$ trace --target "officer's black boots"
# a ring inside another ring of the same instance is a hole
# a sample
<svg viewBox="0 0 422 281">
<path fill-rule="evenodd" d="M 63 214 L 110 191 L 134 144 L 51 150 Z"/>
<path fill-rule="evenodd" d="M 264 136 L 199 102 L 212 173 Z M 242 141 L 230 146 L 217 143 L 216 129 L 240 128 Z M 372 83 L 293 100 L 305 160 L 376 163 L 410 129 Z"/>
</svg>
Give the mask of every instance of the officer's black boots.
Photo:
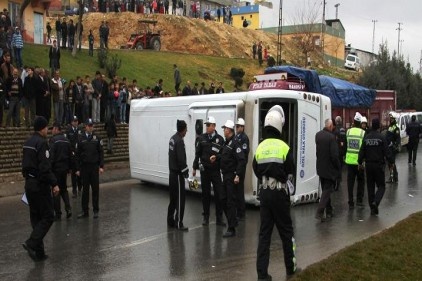
<svg viewBox="0 0 422 281">
<path fill-rule="evenodd" d="M 217 217 L 216 224 L 216 225 L 225 227 L 226 226 L 226 222 L 225 224 L 223 220 L 221 217 Z"/>
<path fill-rule="evenodd" d="M 228 228 L 226 232 L 223 234 L 223 238 L 227 238 L 236 236 L 236 232 L 234 228 Z"/>
<path fill-rule="evenodd" d="M 258 278 L 258 281 L 272 281 L 272 276 L 268 274 L 267 277 L 263 278 Z"/>
</svg>

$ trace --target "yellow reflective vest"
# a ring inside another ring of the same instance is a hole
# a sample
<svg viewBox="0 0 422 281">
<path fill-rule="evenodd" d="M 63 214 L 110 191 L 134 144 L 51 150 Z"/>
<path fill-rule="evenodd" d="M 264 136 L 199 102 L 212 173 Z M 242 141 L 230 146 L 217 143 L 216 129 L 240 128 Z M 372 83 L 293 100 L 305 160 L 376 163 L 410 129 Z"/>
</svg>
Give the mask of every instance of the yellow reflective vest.
<svg viewBox="0 0 422 281">
<path fill-rule="evenodd" d="M 347 144 L 347 148 L 345 160 L 345 163 L 351 165 L 358 165 L 358 157 L 359 151 L 361 147 L 365 132 L 362 128 L 353 127 L 348 130 L 346 134 Z"/>
<path fill-rule="evenodd" d="M 286 158 L 289 151 L 289 146 L 284 142 L 282 140 L 269 138 L 271 139 L 266 139 L 259 144 L 255 153 L 255 158 L 258 165 L 260 164 L 271 163 L 273 162 L 283 164 Z"/>
</svg>

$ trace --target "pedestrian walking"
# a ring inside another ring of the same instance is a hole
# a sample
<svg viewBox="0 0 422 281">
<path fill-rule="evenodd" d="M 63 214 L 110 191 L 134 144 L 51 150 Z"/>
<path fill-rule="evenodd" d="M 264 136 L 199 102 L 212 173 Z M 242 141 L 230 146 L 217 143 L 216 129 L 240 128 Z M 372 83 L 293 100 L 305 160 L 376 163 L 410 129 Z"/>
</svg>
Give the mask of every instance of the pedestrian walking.
<svg viewBox="0 0 422 281">
<path fill-rule="evenodd" d="M 227 219 L 228 225 L 228 229 L 223 235 L 224 238 L 232 237 L 236 235 L 236 231 L 235 228 L 237 224 L 236 216 L 237 202 L 237 191 L 240 180 L 240 176 L 245 172 L 246 163 L 244 153 L 239 142 L 235 139 L 234 122 L 231 120 L 227 120 L 223 127 L 225 140 L 221 154 L 210 156 L 211 164 L 218 159 L 220 162 L 221 172 L 223 176 L 223 186 L 221 194 L 221 198 L 223 209 Z"/>
<path fill-rule="evenodd" d="M 397 183 L 398 181 L 398 174 L 395 162 L 396 154 L 399 150 L 400 142 L 401 144 L 400 130 L 398 126 L 397 127 L 397 122 L 398 114 L 394 112 L 390 112 L 389 116 L 390 120 L 390 124 L 387 130 L 386 137 L 386 139 L 390 155 L 389 166 L 390 175 L 389 179 L 386 183 Z"/>
<path fill-rule="evenodd" d="M 22 173 L 25 179 L 25 193 L 29 206 L 30 217 L 32 229 L 30 236 L 23 244 L 24 249 L 28 252 L 29 256 L 35 261 L 40 261 L 44 260 L 48 257 L 45 253 L 43 239 L 48 232 L 54 220 L 54 214 L 52 192 L 55 197 L 59 194 L 59 188 L 57 185 L 57 180 L 52 171 L 50 160 L 50 154 L 46 138 L 48 133 L 47 120 L 43 117 L 37 117 L 34 121 L 34 133 L 24 144 L 23 148 L 22 169 Z"/>
<path fill-rule="evenodd" d="M 116 126 L 115 115 L 113 114 L 111 114 L 110 119 L 105 123 L 104 130 L 106 131 L 108 140 L 107 145 L 107 154 L 113 154 L 113 148 L 114 138 L 118 137 L 117 136 L 117 131 Z"/>
<path fill-rule="evenodd" d="M 61 200 L 62 198 L 65 205 L 66 217 L 68 220 L 72 215 L 67 188 L 67 175 L 70 170 L 71 172 L 72 164 L 72 150 L 70 141 L 66 137 L 62 132 L 60 123 L 54 123 L 52 128 L 52 132 L 53 136 L 50 140 L 50 155 L 52 170 L 57 180 L 59 188 L 59 192 L 60 196 L 54 197 L 55 220 L 61 220 L 62 213 L 61 208 Z"/>
<path fill-rule="evenodd" d="M 248 157 L 250 148 L 249 145 L 249 139 L 246 133 L 244 132 L 245 128 L 245 122 L 243 118 L 238 118 L 236 125 L 236 134 L 235 139 L 240 145 L 243 151 L 245 159 L 245 169 L 239 176 L 239 182 L 237 186 L 236 200 L 237 204 L 237 214 L 236 216 L 238 220 L 244 220 L 245 214 L 245 206 L 244 183 L 245 177 L 247 162 L 248 164 Z"/>
<path fill-rule="evenodd" d="M 349 209 L 353 209 L 355 205 L 354 200 L 354 186 L 355 180 L 357 177 L 357 186 L 356 205 L 362 207 L 363 207 L 364 185 L 364 171 L 358 167 L 358 154 L 362 144 L 363 139 L 365 135 L 365 131 L 361 127 L 361 121 L 362 115 L 357 111 L 354 118 L 354 123 L 353 127 L 347 130 L 346 137 L 346 153 L 345 162 L 347 165 L 348 170 L 347 175 L 348 195 L 348 199 Z"/>
<path fill-rule="evenodd" d="M 202 194 L 203 214 L 203 220 L 202 225 L 207 226 L 209 225 L 211 194 L 211 183 L 213 188 L 216 213 L 216 224 L 222 226 L 226 226 L 222 219 L 223 211 L 221 203 L 221 195 L 222 183 L 220 169 L 220 161 L 211 162 L 211 157 L 220 154 L 224 141 L 223 137 L 219 135 L 215 129 L 216 127 L 215 117 L 209 116 L 205 122 L 206 128 L 206 133 L 200 135 L 196 140 L 195 157 L 193 164 L 193 169 L 192 176 L 196 177 L 196 170 L 200 170 Z"/>
<path fill-rule="evenodd" d="M 271 108 L 265 117 L 263 134 L 264 139 L 257 147 L 253 161 L 253 169 L 256 176 L 261 183 L 261 187 L 259 191 L 260 205 L 260 216 L 261 220 L 257 253 L 257 268 L 258 280 L 272 280 L 271 276 L 268 272 L 272 231 L 275 223 L 283 244 L 284 261 L 287 275 L 289 277 L 301 270 L 296 265 L 294 232 L 290 212 L 290 193 L 286 183 L 289 178 L 293 182 L 294 165 L 292 152 L 289 147 L 282 139 L 281 135 L 285 120 L 284 112 L 281 106 L 277 105 Z"/>
<path fill-rule="evenodd" d="M 407 146 L 408 152 L 408 164 L 409 164 L 413 163 L 413 167 L 414 165 L 415 167 L 416 163 L 417 152 L 420 135 L 422 132 L 420 125 L 420 123 L 416 121 L 416 116 L 412 114 L 411 118 L 411 122 L 407 124 L 406 131 L 406 132 L 409 137 L 409 141 Z"/>
<path fill-rule="evenodd" d="M 321 221 L 326 221 L 324 220 L 333 216 L 333 208 L 331 204 L 331 194 L 334 190 L 337 180 L 341 174 L 341 167 L 338 154 L 338 146 L 335 135 L 333 133 L 334 126 L 331 119 L 326 119 L 324 129 L 318 132 L 315 137 L 316 149 L 316 165 L 317 173 L 320 178 L 320 182 L 322 191 L 321 198 L 316 213 L 315 218 Z"/>
<path fill-rule="evenodd" d="M 187 130 L 187 123 L 183 120 L 177 120 L 177 133 L 172 136 L 169 141 L 169 180 L 170 202 L 168 207 L 167 220 L 168 227 L 174 227 L 182 231 L 188 231 L 188 227 L 184 226 L 183 222 L 185 205 L 185 179 L 187 179 L 189 175 L 189 170 L 187 165 L 185 144 L 183 138 L 185 137 Z"/>
<path fill-rule="evenodd" d="M 94 219 L 98 219 L 99 207 L 99 174 L 103 174 L 104 162 L 103 147 L 103 142 L 97 135 L 93 133 L 94 125 L 92 118 L 85 121 L 85 132 L 80 135 L 77 147 L 77 175 L 82 177 L 83 188 L 82 195 L 82 213 L 78 215 L 78 218 L 85 218 L 89 216 L 89 200 L 90 186 L 92 190 L 92 197 L 93 215 Z"/>
<path fill-rule="evenodd" d="M 66 132 L 66 135 L 71 145 L 72 153 L 72 164 L 73 162 L 71 173 L 72 192 L 73 196 L 71 197 L 76 198 L 78 194 L 80 194 L 82 190 L 82 182 L 81 177 L 76 174 L 77 170 L 76 171 L 77 168 L 75 164 L 76 159 L 77 161 L 76 154 L 77 146 L 79 135 L 83 134 L 79 128 L 79 120 L 77 116 L 73 116 L 71 124 Z"/>
<path fill-rule="evenodd" d="M 371 209 L 371 215 L 378 215 L 378 207 L 382 199 L 385 192 L 385 166 L 386 160 L 388 160 L 390 156 L 386 140 L 384 136 L 379 132 L 380 124 L 379 119 L 376 118 L 372 120 L 372 125 L 371 129 L 365 136 L 362 143 L 362 146 L 359 152 L 358 164 L 361 170 L 365 169 L 366 171 L 368 198 L 368 202 Z M 377 186 L 377 190 L 375 194 L 375 184 Z M 365 168 L 363 168 L 363 163 L 365 163 Z"/>
<path fill-rule="evenodd" d="M 178 93 L 180 89 L 180 85 L 182 82 L 180 71 L 177 66 L 176 64 L 173 65 L 174 69 L 174 73 L 175 89 L 176 93 Z"/>
</svg>

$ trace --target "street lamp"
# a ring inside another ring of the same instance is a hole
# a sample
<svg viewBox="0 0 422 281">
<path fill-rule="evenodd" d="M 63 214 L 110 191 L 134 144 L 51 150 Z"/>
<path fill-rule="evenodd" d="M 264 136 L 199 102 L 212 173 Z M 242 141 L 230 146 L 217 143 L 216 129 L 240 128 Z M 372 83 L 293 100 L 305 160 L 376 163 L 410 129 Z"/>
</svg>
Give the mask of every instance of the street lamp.
<svg viewBox="0 0 422 281">
<path fill-rule="evenodd" d="M 340 3 L 335 4 L 334 6 L 336 9 L 336 15 L 335 19 L 338 19 L 338 8 L 340 5 Z"/>
</svg>

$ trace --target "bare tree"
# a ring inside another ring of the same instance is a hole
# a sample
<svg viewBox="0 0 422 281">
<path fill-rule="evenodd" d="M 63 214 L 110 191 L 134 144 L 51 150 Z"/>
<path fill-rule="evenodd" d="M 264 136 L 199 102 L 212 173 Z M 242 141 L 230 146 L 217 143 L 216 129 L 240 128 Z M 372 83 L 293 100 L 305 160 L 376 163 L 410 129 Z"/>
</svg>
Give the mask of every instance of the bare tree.
<svg viewBox="0 0 422 281">
<path fill-rule="evenodd" d="M 293 20 L 293 26 L 294 30 L 291 38 L 292 42 L 300 51 L 302 55 L 299 60 L 305 67 L 307 64 L 307 59 L 311 53 L 316 51 L 320 51 L 321 47 L 321 42 L 320 33 L 321 29 L 319 21 L 320 17 L 321 3 L 316 1 L 307 1 L 302 8 L 299 8 Z"/>
</svg>

